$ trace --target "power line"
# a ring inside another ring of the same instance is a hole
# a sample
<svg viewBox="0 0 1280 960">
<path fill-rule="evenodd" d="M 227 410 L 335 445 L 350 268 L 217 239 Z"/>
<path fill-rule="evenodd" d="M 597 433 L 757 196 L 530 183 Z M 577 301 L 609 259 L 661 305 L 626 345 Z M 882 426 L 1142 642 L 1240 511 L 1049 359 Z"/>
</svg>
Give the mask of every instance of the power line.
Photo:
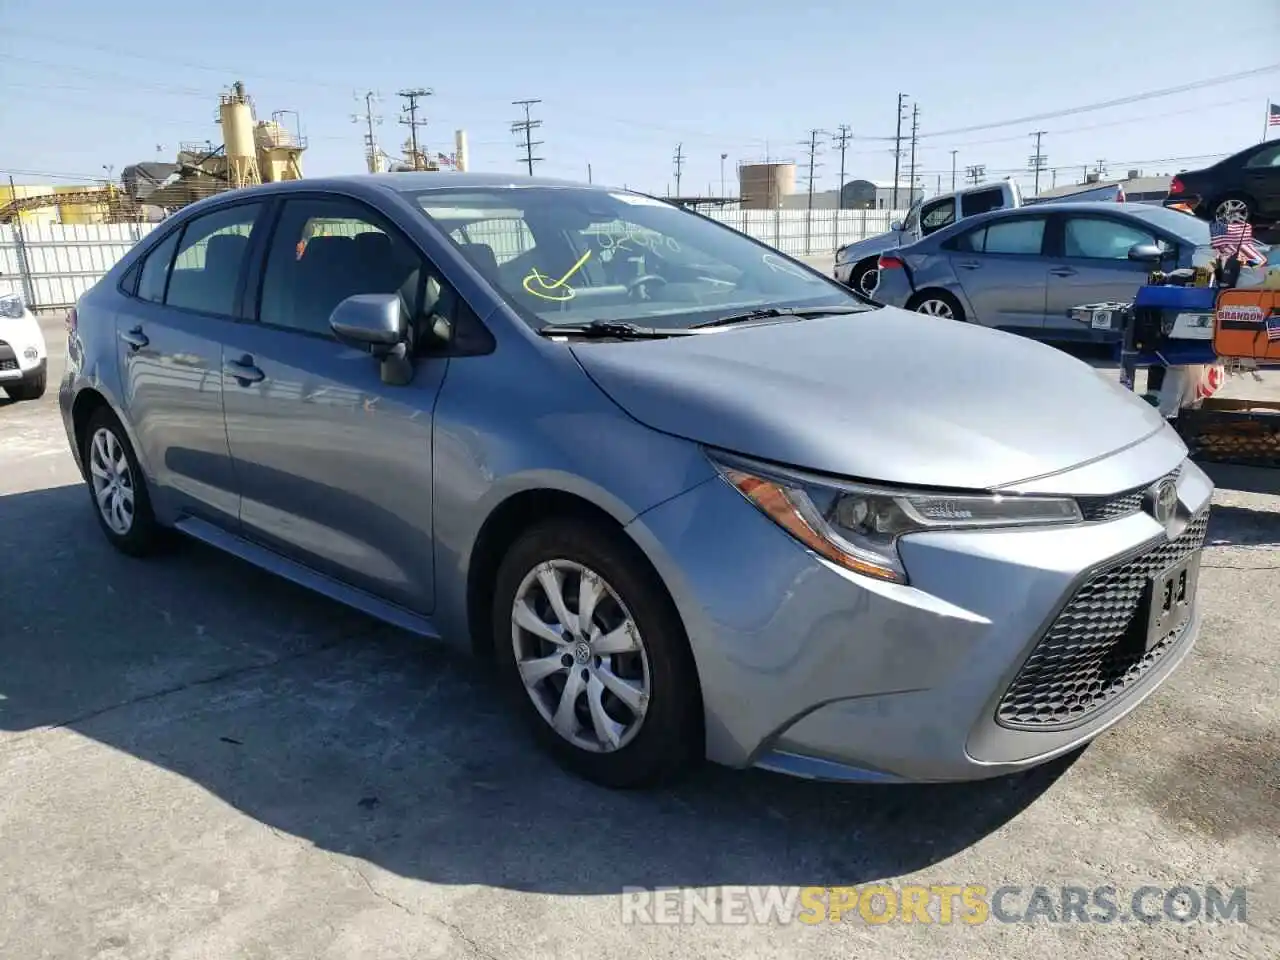
<svg viewBox="0 0 1280 960">
<path fill-rule="evenodd" d="M 898 209 L 898 193 L 900 174 L 902 129 L 903 112 L 905 105 L 906 94 L 900 92 L 897 97 L 897 123 L 894 141 L 894 174 L 891 209 Z"/>
<path fill-rule="evenodd" d="M 676 148 L 673 157 L 674 174 L 675 184 L 675 197 L 681 197 L 681 183 L 682 171 L 685 160 L 683 153 L 683 146 L 681 142 Z"/>
<path fill-rule="evenodd" d="M 839 183 L 837 197 L 837 209 L 842 211 L 844 200 L 843 190 L 845 183 L 845 164 L 847 147 L 852 135 L 851 128 L 848 124 L 840 124 L 834 142 L 840 149 L 840 164 Z"/>
<path fill-rule="evenodd" d="M 413 88 L 399 91 L 397 95 L 408 102 L 402 109 L 402 114 L 407 114 L 407 118 L 402 116 L 398 122 L 410 128 L 411 162 L 414 171 L 421 169 L 422 154 L 419 147 L 418 134 L 419 127 L 425 127 L 427 123 L 425 118 L 420 121 L 417 118 L 417 100 L 432 95 L 433 91 L 426 88 Z"/>
<path fill-rule="evenodd" d="M 543 145 L 543 141 L 532 141 L 532 131 L 542 125 L 542 121 L 531 119 L 531 107 L 541 103 L 541 99 L 526 99 L 511 102 L 512 104 L 523 108 L 525 115 L 525 120 L 512 122 L 511 129 L 516 134 L 524 133 L 524 161 L 527 166 L 529 176 L 533 176 L 533 166 L 535 162 L 541 162 L 543 158 L 534 156 L 533 147 Z"/>
<path fill-rule="evenodd" d="M 1000 121 L 925 133 L 924 137 L 939 137 L 991 129 L 1018 124 L 1023 124 L 1101 110 L 1143 101 L 1165 97 L 1245 79 L 1280 70 L 1280 63 L 1273 63 L 1265 66 L 1204 79 L 1185 84 L 1089 104 Z"/>
</svg>

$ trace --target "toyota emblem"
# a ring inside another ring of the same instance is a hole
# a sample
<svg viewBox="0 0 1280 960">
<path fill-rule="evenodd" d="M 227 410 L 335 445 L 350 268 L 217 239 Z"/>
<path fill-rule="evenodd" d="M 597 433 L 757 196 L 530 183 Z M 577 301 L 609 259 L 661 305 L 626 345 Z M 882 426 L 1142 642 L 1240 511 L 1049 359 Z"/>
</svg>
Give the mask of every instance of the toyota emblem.
<svg viewBox="0 0 1280 960">
<path fill-rule="evenodd" d="M 1171 478 L 1165 478 L 1153 487 L 1151 493 L 1151 511 L 1154 519 L 1162 525 L 1167 527 L 1174 516 L 1178 499 L 1176 481 Z"/>
</svg>

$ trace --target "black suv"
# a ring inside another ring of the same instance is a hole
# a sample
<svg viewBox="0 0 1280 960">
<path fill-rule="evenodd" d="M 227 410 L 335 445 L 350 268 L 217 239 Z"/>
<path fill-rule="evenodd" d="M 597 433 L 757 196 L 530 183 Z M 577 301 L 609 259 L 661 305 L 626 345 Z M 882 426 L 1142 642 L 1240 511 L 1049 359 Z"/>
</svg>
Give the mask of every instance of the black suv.
<svg viewBox="0 0 1280 960">
<path fill-rule="evenodd" d="M 1202 219 L 1227 221 L 1245 218 L 1257 228 L 1280 222 L 1280 138 L 1255 145 L 1204 169 L 1180 173 L 1172 179 L 1164 205 L 1189 210 Z"/>
</svg>

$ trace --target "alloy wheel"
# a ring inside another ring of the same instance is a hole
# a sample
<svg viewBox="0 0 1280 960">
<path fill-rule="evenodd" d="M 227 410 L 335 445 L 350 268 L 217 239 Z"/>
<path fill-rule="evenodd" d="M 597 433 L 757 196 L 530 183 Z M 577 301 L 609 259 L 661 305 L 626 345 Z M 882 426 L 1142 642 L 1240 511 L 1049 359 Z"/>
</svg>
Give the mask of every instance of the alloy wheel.
<svg viewBox="0 0 1280 960">
<path fill-rule="evenodd" d="M 114 433 L 108 428 L 99 428 L 93 435 L 90 446 L 89 466 L 95 501 L 105 523 L 112 532 L 120 536 L 125 536 L 130 532 L 134 521 L 135 489 L 134 480 L 124 448 Z"/>
<path fill-rule="evenodd" d="M 920 302 L 915 310 L 920 313 L 944 319 L 954 319 L 954 313 L 950 304 L 943 300 L 939 299 L 927 299 Z"/>
<path fill-rule="evenodd" d="M 1215 217 L 1220 223 L 1227 224 L 1237 222 L 1248 221 L 1248 204 L 1244 201 L 1233 197 L 1220 202 L 1215 211 Z"/>
<path fill-rule="evenodd" d="M 644 642 L 634 618 L 614 588 L 596 572 L 577 562 L 557 558 L 538 565 L 525 576 L 516 592 L 511 613 L 511 633 L 516 665 L 527 694 L 542 717 L 563 739 L 586 752 L 609 753 L 626 746 L 641 729 L 650 697 L 651 673 Z"/>
<path fill-rule="evenodd" d="M 859 280 L 859 286 L 862 293 L 869 296 L 873 294 L 878 286 L 879 274 L 878 269 L 867 269 L 861 276 Z"/>
</svg>

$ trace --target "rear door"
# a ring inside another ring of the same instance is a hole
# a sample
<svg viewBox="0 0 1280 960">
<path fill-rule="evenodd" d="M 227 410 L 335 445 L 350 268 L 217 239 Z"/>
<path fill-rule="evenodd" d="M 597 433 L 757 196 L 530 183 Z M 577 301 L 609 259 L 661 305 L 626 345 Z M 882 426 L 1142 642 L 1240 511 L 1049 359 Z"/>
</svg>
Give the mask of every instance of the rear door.
<svg viewBox="0 0 1280 960">
<path fill-rule="evenodd" d="M 944 250 L 967 301 L 968 320 L 988 326 L 1021 331 L 1038 331 L 1043 327 L 1046 290 L 1047 267 L 1042 256 L 1047 220 L 1046 214 L 1027 214 L 988 221 L 945 242 Z"/>
<path fill-rule="evenodd" d="M 369 352 L 337 342 L 329 326 L 330 313 L 343 299 L 357 294 L 398 293 L 417 329 L 425 334 L 425 321 L 444 298 L 438 276 L 415 247 L 385 216 L 353 197 L 293 194 L 282 202 L 261 269 L 259 322 L 240 325 L 225 347 L 227 435 L 242 498 L 242 534 L 306 566 L 412 610 L 429 614 L 434 598 L 432 531 L 432 418 L 449 360 L 442 357 L 419 358 L 412 382 L 402 386 L 383 383 L 379 363 Z"/>
<path fill-rule="evenodd" d="M 249 244 L 266 205 L 254 202 L 223 206 L 173 229 L 154 245 L 131 274 L 116 322 L 124 408 L 138 442 L 139 455 L 155 487 L 153 494 L 167 512 L 197 516 L 233 530 L 238 523 L 239 501 L 230 459 L 223 415 L 222 343 L 237 325 Z"/>
<path fill-rule="evenodd" d="M 1258 211 L 1265 219 L 1280 219 L 1280 140 L 1261 148 L 1245 161 L 1242 172 L 1244 189 L 1258 202 Z"/>
<path fill-rule="evenodd" d="M 1130 248 L 1142 244 L 1159 244 L 1167 249 L 1171 246 L 1144 224 L 1121 215 L 1061 212 L 1058 216 L 1059 229 L 1055 229 L 1052 248 L 1056 253 L 1049 258 L 1046 334 L 1078 338 L 1089 333 L 1087 329 L 1069 316 L 1070 309 L 1084 304 L 1108 301 L 1130 302 L 1156 265 L 1148 262 L 1136 262 L 1129 259 Z"/>
</svg>

